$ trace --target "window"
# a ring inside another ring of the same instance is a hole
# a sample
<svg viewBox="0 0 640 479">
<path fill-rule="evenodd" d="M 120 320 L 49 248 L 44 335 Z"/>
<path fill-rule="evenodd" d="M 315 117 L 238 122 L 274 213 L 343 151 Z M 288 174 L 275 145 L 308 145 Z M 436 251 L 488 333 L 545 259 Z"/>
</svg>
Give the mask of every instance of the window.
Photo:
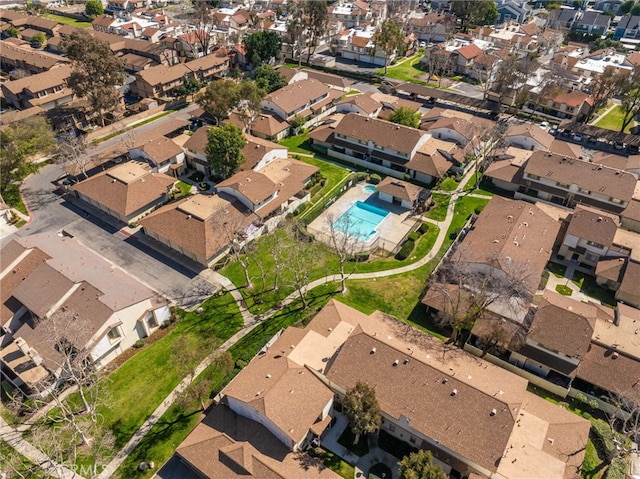
<svg viewBox="0 0 640 479">
<path fill-rule="evenodd" d="M 562 183 L 558 182 L 556 182 L 556 186 L 560 187 L 561 188 L 569 188 L 569 185 L 567 184 Z"/>
<path fill-rule="evenodd" d="M 113 327 L 107 334 L 107 335 L 111 343 L 115 342 L 116 341 L 121 338 L 121 335 L 119 330 L 118 327 Z"/>
<path fill-rule="evenodd" d="M 153 313 L 149 313 L 149 314 L 147 318 L 147 324 L 149 328 L 154 328 L 158 326 L 158 323 Z"/>
<path fill-rule="evenodd" d="M 593 246 L 597 248 L 602 249 L 604 248 L 604 246 L 596 242 L 591 241 L 587 241 L 587 244 L 591 246 Z"/>
<path fill-rule="evenodd" d="M 579 188 L 579 192 L 582 193 L 589 195 L 591 193 L 590 190 L 588 190 L 583 188 Z"/>
<path fill-rule="evenodd" d="M 587 261 L 589 261 L 594 262 L 598 260 L 598 257 L 599 256 L 588 253 L 585 257 Z"/>
<path fill-rule="evenodd" d="M 623 200 L 616 198 L 611 197 L 609 198 L 611 202 L 618 204 L 622 204 L 623 202 Z"/>
<path fill-rule="evenodd" d="M 416 438 L 412 436 L 410 436 L 410 442 L 413 444 L 417 443 L 416 442 Z"/>
<path fill-rule="evenodd" d="M 536 175 L 528 174 L 527 173 L 527 177 L 530 179 L 535 180 L 540 180 L 540 177 Z"/>
<path fill-rule="evenodd" d="M 395 432 L 395 425 L 393 424 L 389 424 L 389 430 L 393 432 L 394 430 Z"/>
</svg>

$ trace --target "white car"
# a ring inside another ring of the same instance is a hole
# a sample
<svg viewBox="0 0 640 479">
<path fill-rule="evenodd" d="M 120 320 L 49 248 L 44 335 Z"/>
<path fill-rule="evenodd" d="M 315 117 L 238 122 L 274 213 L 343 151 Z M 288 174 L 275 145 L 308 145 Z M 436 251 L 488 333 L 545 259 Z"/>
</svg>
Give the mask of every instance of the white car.
<svg viewBox="0 0 640 479">
<path fill-rule="evenodd" d="M 419 43 L 419 47 L 423 48 L 426 47 L 426 42 L 422 41 L 420 42 Z"/>
<path fill-rule="evenodd" d="M 540 122 L 540 126 L 543 130 L 547 130 L 549 127 L 549 122 L 545 121 L 544 120 L 541 124 Z"/>
</svg>

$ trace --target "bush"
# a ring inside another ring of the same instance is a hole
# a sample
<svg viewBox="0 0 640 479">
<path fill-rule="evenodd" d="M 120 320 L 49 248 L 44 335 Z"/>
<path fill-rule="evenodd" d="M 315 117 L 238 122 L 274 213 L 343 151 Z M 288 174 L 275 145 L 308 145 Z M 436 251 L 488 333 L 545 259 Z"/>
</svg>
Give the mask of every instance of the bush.
<svg viewBox="0 0 640 479">
<path fill-rule="evenodd" d="M 612 462 L 607 469 L 605 473 L 602 477 L 605 479 L 626 479 L 627 464 L 624 458 L 615 458 Z"/>
<path fill-rule="evenodd" d="M 587 412 L 583 412 L 582 415 L 583 418 L 589 420 L 593 419 L 591 414 Z"/>
<path fill-rule="evenodd" d="M 368 260 L 369 258 L 369 253 L 359 253 L 354 256 L 353 261 L 358 262 L 364 262 Z"/>
<path fill-rule="evenodd" d="M 600 457 L 609 457 L 616 447 L 613 441 L 613 434 L 609 425 L 605 421 L 600 419 L 592 422 L 591 432 L 594 438 L 594 444 L 598 450 Z"/>
<path fill-rule="evenodd" d="M 396 259 L 399 260 L 404 260 L 409 257 L 412 253 L 415 247 L 415 243 L 412 239 L 407 239 L 403 244 L 401 248 L 396 255 Z"/>
<path fill-rule="evenodd" d="M 145 344 L 144 339 L 140 339 L 136 341 L 133 346 L 136 348 L 142 348 L 144 345 Z"/>
<path fill-rule="evenodd" d="M 380 183 L 382 179 L 380 175 L 376 174 L 371 174 L 370 177 L 370 182 L 375 185 Z"/>
<path fill-rule="evenodd" d="M 452 240 L 454 240 L 458 237 L 462 230 L 461 228 L 457 228 L 450 234 L 449 238 Z"/>
<path fill-rule="evenodd" d="M 297 216 L 303 213 L 307 208 L 309 204 L 310 203 L 304 203 L 300 205 L 294 210 L 294 216 Z"/>
<path fill-rule="evenodd" d="M 479 215 L 481 213 L 482 209 L 481 207 L 476 207 L 474 210 L 474 214 Z"/>
<path fill-rule="evenodd" d="M 238 359 L 235 363 L 235 367 L 238 369 L 242 369 L 247 365 L 247 361 L 246 361 L 242 359 Z"/>
<path fill-rule="evenodd" d="M 368 180 L 369 176 L 369 174 L 365 172 L 356 172 L 354 176 L 354 181 L 356 182 L 360 182 Z"/>
<path fill-rule="evenodd" d="M 426 234 L 429 230 L 429 225 L 427 222 L 423 222 L 425 223 L 422 223 L 418 230 L 421 234 Z"/>
<path fill-rule="evenodd" d="M 408 234 L 408 239 L 414 241 L 414 242 L 418 240 L 420 236 L 420 232 L 419 234 L 416 230 L 416 232 L 412 232 Z"/>
</svg>

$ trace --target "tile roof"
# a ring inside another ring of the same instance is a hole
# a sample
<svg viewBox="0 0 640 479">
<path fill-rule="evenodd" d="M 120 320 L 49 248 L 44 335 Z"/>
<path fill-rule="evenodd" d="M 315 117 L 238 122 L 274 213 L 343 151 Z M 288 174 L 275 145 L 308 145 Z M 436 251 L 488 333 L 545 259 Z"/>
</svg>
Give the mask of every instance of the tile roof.
<svg viewBox="0 0 640 479">
<path fill-rule="evenodd" d="M 640 383 L 638 376 L 640 365 L 638 361 L 621 353 L 617 353 L 611 348 L 592 343 L 579 365 L 577 377 L 615 394 L 619 394 L 627 398 L 640 402 Z"/>
<path fill-rule="evenodd" d="M 520 125 L 512 125 L 507 131 L 504 136 L 505 140 L 507 140 L 511 137 L 522 136 L 534 139 L 536 141 L 542 145 L 542 147 L 548 150 L 554 140 L 554 136 L 545 131 L 537 125 L 527 124 L 522 124 Z"/>
<path fill-rule="evenodd" d="M 66 86 L 66 81 L 71 76 L 72 68 L 69 64 L 59 64 L 44 72 L 29 76 L 16 80 L 2 83 L 2 87 L 17 95 L 21 94 L 25 89 L 35 93 L 49 89 L 58 86 Z"/>
<path fill-rule="evenodd" d="M 608 248 L 612 245 L 617 229 L 619 222 L 617 217 L 598 210 L 577 206 L 570 218 L 566 234 L 588 241 L 594 242 Z"/>
<path fill-rule="evenodd" d="M 43 69 L 50 69 L 55 65 L 61 63 L 69 63 L 68 59 L 63 57 L 39 50 L 35 50 L 14 45 L 6 40 L 2 40 L 0 43 L 0 49 L 2 52 L 2 63 L 6 63 L 7 60 L 11 60 L 15 62 L 19 62 Z"/>
<path fill-rule="evenodd" d="M 632 297 L 639 297 L 639 290 L 638 286 L 640 283 L 640 263 L 631 260 L 627 263 L 618 293 L 623 293 Z"/>
<path fill-rule="evenodd" d="M 251 420 L 236 414 L 224 405 L 217 405 L 209 409 L 206 417 L 185 439 L 177 448 L 176 453 L 182 460 L 205 477 L 232 479 L 254 478 L 261 479 L 298 479 L 302 477 L 313 479 L 337 479 L 339 476 L 328 468 L 321 465 L 318 461 L 299 452 L 291 452 L 263 426 Z"/>
<path fill-rule="evenodd" d="M 426 133 L 416 129 L 381 120 L 365 117 L 352 113 L 344 116 L 335 129 L 336 133 L 343 135 L 351 139 L 366 141 L 370 141 L 384 148 L 407 154 L 411 154 Z"/>
<path fill-rule="evenodd" d="M 282 88 L 271 93 L 265 97 L 264 101 L 270 101 L 288 114 L 307 105 L 312 101 L 329 93 L 329 88 L 319 81 L 311 79 L 307 79 L 287 85 Z"/>
<path fill-rule="evenodd" d="M 530 175 L 534 175 L 544 179 L 564 184 L 575 185 L 581 188 L 603 196 L 608 196 L 619 199 L 625 202 L 630 201 L 633 196 L 637 181 L 636 175 L 626 172 L 591 163 L 586 161 L 566 159 L 557 155 L 551 154 L 541 151 L 535 151 L 524 166 L 524 172 Z"/>
<path fill-rule="evenodd" d="M 358 107 L 367 114 L 371 114 L 382 107 L 382 104 L 376 100 L 372 97 L 372 93 L 364 93 L 366 94 L 355 95 L 347 97 L 338 104 L 352 104 Z"/>
<path fill-rule="evenodd" d="M 571 143 L 563 141 L 556 139 L 554 139 L 549 148 L 549 151 L 555 154 L 560 155 L 567 158 L 577 159 L 581 156 L 582 150 L 581 146 Z"/>
<path fill-rule="evenodd" d="M 149 168 L 141 166 L 134 162 L 126 162 L 89 178 L 73 186 L 73 190 L 89 198 L 99 204 L 120 215 L 126 217 L 146 207 L 150 207 L 165 198 L 170 188 L 177 181 L 173 177 L 160 173 L 152 173 Z"/>
<path fill-rule="evenodd" d="M 377 191 L 388 194 L 395 198 L 408 201 L 413 204 L 418 198 L 423 189 L 423 188 L 401 180 L 388 176 L 376 186 Z"/>
<path fill-rule="evenodd" d="M 463 57 L 468 60 L 472 59 L 482 54 L 482 50 L 478 46 L 474 44 L 470 44 L 459 49 L 455 51 Z"/>
<path fill-rule="evenodd" d="M 71 289 L 74 283 L 67 278 L 54 268 L 45 262 L 36 267 L 25 279 L 14 288 L 12 296 L 34 313 L 40 318 L 45 318 L 49 312 Z"/>
<path fill-rule="evenodd" d="M 596 320 L 592 308 L 580 302 L 551 291 L 546 290 L 542 296 L 534 298 L 534 304 L 537 306 L 527 338 L 532 341 L 550 350 L 562 353 L 572 358 L 580 359 L 586 354 L 593 332 Z"/>
<path fill-rule="evenodd" d="M 184 152 L 182 148 L 175 143 L 172 139 L 162 136 L 160 136 L 149 140 L 138 146 L 138 148 L 145 152 L 148 156 L 158 164 L 170 159 Z"/>
<path fill-rule="evenodd" d="M 488 203 L 469 232 L 462 241 L 454 254 L 454 259 L 470 263 L 477 263 L 491 265 L 508 273 L 513 270 L 525 275 L 524 281 L 531 292 L 536 291 L 542 272 L 551 255 L 552 250 L 560 225 L 536 206 L 523 201 L 507 199 L 495 196 Z"/>
<path fill-rule="evenodd" d="M 611 257 L 609 258 L 605 257 L 598 260 L 595 272 L 597 277 L 601 277 L 614 282 L 620 283 L 626 266 L 627 259 L 622 257 Z"/>
<path fill-rule="evenodd" d="M 224 194 L 208 195 L 197 194 L 159 208 L 139 221 L 145 230 L 166 240 L 175 248 L 194 255 L 198 258 L 208 260 L 229 244 L 229 231 L 225 231 L 225 224 L 237 231 L 241 230 L 249 226 L 257 217 L 246 210 L 242 204 L 234 198 Z"/>
</svg>

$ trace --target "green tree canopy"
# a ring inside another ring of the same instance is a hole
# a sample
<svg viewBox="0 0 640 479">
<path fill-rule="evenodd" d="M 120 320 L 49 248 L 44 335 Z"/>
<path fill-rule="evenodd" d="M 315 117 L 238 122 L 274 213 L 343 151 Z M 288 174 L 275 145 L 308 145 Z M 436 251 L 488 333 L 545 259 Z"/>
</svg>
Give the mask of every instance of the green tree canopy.
<svg viewBox="0 0 640 479">
<path fill-rule="evenodd" d="M 631 71 L 622 72 L 616 86 L 616 92 L 621 98 L 621 108 L 623 115 L 622 125 L 620 131 L 623 132 L 640 112 L 640 65 L 636 65 Z"/>
<path fill-rule="evenodd" d="M 219 80 L 208 83 L 205 91 L 196 96 L 195 101 L 204 108 L 205 112 L 219 122 L 227 117 L 237 103 L 237 98 L 238 84 L 232 80 Z"/>
<path fill-rule="evenodd" d="M 256 69 L 254 79 L 258 87 L 264 90 L 268 93 L 272 92 L 287 85 L 286 79 L 271 65 L 264 65 Z"/>
<path fill-rule="evenodd" d="M 419 112 L 413 108 L 401 106 L 397 108 L 393 112 L 389 117 L 389 121 L 406 126 L 414 128 L 419 128 L 420 124 L 420 120 L 421 116 Z"/>
<path fill-rule="evenodd" d="M 325 0 L 302 0 L 300 3 L 304 20 L 306 27 L 305 31 L 306 35 L 308 48 L 307 57 L 307 64 L 309 64 L 311 55 L 313 54 L 320 40 L 326 33 L 328 22 L 328 2 Z"/>
<path fill-rule="evenodd" d="M 69 85 L 78 96 L 87 98 L 94 112 L 98 115 L 104 127 L 104 113 L 113 111 L 119 106 L 122 95 L 117 87 L 123 84 L 125 76 L 124 71 L 124 63 L 120 59 L 115 57 L 108 43 L 93 37 L 83 30 L 76 30 L 65 40 L 62 46 L 68 57 L 73 63 L 73 71 L 69 79 Z"/>
<path fill-rule="evenodd" d="M 447 475 L 442 470 L 439 466 L 433 464 L 433 457 L 431 452 L 426 450 L 421 450 L 404 457 L 398 464 L 399 466 L 399 479 L 446 479 Z"/>
<path fill-rule="evenodd" d="M 621 15 L 625 15 L 631 11 L 635 4 L 635 0 L 627 0 L 621 4 L 620 5 L 618 9 L 618 14 Z"/>
<path fill-rule="evenodd" d="M 385 74 L 388 70 L 388 60 L 392 54 L 403 46 L 404 34 L 394 19 L 388 17 L 381 25 L 374 37 L 375 48 L 382 51 L 385 56 Z"/>
<path fill-rule="evenodd" d="M 46 44 L 47 38 L 45 34 L 41 32 L 34 34 L 31 40 L 34 45 L 38 48 L 42 47 Z"/>
<path fill-rule="evenodd" d="M 31 161 L 32 157 L 37 154 L 46 154 L 51 152 L 55 149 L 56 143 L 54 134 L 48 122 L 43 116 L 39 115 L 10 123 L 0 131 L 0 188 L 3 192 L 12 181 L 22 179 L 27 175 L 38 170 L 39 165 Z"/>
<path fill-rule="evenodd" d="M 355 436 L 354 444 L 358 442 L 361 434 L 373 433 L 379 429 L 381 424 L 382 418 L 380 410 L 375 394 L 375 390 L 364 382 L 358 381 L 353 388 L 347 390 L 344 401 L 344 410 L 346 415 L 349 420 L 350 426 Z"/>
<path fill-rule="evenodd" d="M 238 84 L 236 96 L 236 102 L 235 107 L 238 115 L 242 121 L 246 129 L 248 129 L 260 112 L 262 101 L 266 95 L 266 92 L 257 85 L 255 81 L 249 80 L 244 80 Z"/>
<path fill-rule="evenodd" d="M 640 15 L 640 3 L 636 3 L 631 9 L 629 13 L 630 13 L 631 16 L 636 16 Z"/>
<path fill-rule="evenodd" d="M 93 18 L 104 14 L 104 7 L 99 0 L 87 0 L 85 7 L 85 13 L 88 17 Z"/>
<path fill-rule="evenodd" d="M 9 36 L 15 38 L 19 38 L 20 36 L 20 31 L 14 26 L 12 25 L 7 28 L 6 33 Z"/>
<path fill-rule="evenodd" d="M 182 85 L 175 88 L 173 92 L 175 96 L 182 96 L 187 97 L 196 93 L 200 90 L 201 86 L 200 82 L 196 78 L 190 77 L 183 77 Z"/>
<path fill-rule="evenodd" d="M 241 150 L 247 143 L 242 131 L 236 126 L 232 124 L 226 124 L 219 127 L 212 127 L 208 132 L 208 141 L 206 149 L 207 159 L 210 166 L 217 174 L 224 178 L 228 178 L 235 173 L 241 164 L 246 160 Z"/>
<path fill-rule="evenodd" d="M 499 17 L 494 0 L 453 0 L 451 3 L 451 10 L 456 14 L 462 25 L 463 32 L 467 32 L 470 27 L 481 25 L 493 25 Z"/>
<path fill-rule="evenodd" d="M 251 34 L 244 37 L 244 44 L 247 50 L 247 57 L 254 66 L 259 66 L 267 62 L 280 54 L 282 45 L 281 40 L 278 34 L 272 31 L 263 31 Z"/>
</svg>

